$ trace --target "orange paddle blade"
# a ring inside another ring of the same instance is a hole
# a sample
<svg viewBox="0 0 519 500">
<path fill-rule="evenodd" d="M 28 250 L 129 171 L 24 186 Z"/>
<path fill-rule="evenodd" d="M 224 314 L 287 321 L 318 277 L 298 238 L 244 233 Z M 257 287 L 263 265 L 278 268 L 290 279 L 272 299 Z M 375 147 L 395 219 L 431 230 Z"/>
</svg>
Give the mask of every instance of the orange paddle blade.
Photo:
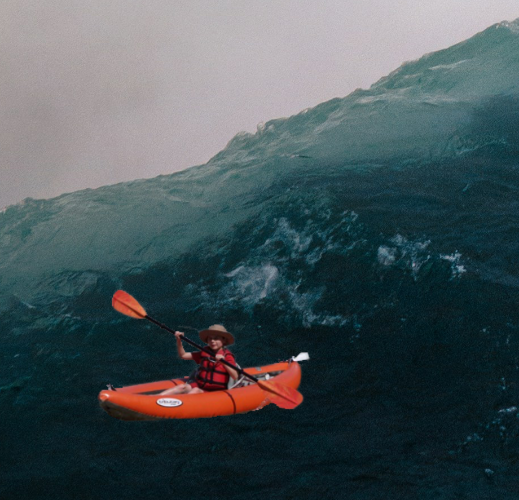
<svg viewBox="0 0 519 500">
<path fill-rule="evenodd" d="M 143 307 L 129 294 L 123 290 L 119 290 L 113 295 L 112 302 L 112 306 L 119 312 L 125 315 L 133 318 L 142 319 L 146 318 L 147 314 Z"/>
<path fill-rule="evenodd" d="M 301 393 L 290 387 L 271 381 L 258 380 L 258 385 L 263 389 L 269 393 L 267 397 L 270 402 L 275 404 L 279 407 L 285 409 L 293 409 L 303 402 L 303 397 Z"/>
</svg>

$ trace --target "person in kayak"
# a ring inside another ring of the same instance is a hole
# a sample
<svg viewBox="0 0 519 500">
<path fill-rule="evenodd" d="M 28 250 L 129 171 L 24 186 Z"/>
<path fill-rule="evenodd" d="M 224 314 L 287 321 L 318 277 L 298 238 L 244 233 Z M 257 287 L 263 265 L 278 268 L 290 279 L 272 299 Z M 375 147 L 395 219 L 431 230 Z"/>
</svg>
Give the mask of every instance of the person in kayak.
<svg viewBox="0 0 519 500">
<path fill-rule="evenodd" d="M 221 325 L 213 325 L 207 329 L 199 332 L 200 339 L 210 348 L 216 361 L 206 352 L 194 351 L 196 352 L 186 352 L 183 346 L 182 341 L 183 332 L 175 332 L 178 354 L 181 359 L 195 361 L 199 366 L 195 376 L 195 380 L 176 386 L 161 393 L 161 395 L 184 394 L 195 394 L 207 391 L 214 391 L 227 389 L 229 378 L 236 380 L 238 377 L 238 372 L 234 369 L 218 361 L 223 359 L 233 365 L 236 365 L 235 356 L 226 348 L 234 343 L 234 337 Z"/>
</svg>

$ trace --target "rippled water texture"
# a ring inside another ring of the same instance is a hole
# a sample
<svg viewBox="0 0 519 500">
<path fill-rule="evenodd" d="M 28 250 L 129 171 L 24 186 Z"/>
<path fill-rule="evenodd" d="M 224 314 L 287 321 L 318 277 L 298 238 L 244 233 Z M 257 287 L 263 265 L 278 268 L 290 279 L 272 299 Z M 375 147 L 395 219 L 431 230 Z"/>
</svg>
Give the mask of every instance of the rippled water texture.
<svg viewBox="0 0 519 500">
<path fill-rule="evenodd" d="M 517 24 L 495 26 L 461 45 L 407 64 L 372 87 L 285 120 L 269 122 L 254 135 L 240 134 L 209 164 L 170 176 L 69 194 L 52 200 L 27 200 L 0 213 L 0 332 L 2 360 L 0 371 L 1 498 L 147 498 L 304 499 L 326 498 L 385 499 L 516 498 L 519 487 L 518 313 L 519 105 L 515 89 L 519 58 Z M 135 295 L 150 315 L 196 339 L 196 330 L 221 321 L 237 337 L 233 350 L 241 366 L 258 366 L 308 351 L 312 359 L 304 363 L 301 389 L 306 401 L 293 412 L 272 405 L 250 414 L 191 421 L 121 422 L 101 411 L 95 398 L 108 382 L 118 387 L 190 373 L 192 364 L 177 359 L 174 339 L 151 324 L 121 316 L 110 307 L 110 298 L 117 288 Z"/>
</svg>

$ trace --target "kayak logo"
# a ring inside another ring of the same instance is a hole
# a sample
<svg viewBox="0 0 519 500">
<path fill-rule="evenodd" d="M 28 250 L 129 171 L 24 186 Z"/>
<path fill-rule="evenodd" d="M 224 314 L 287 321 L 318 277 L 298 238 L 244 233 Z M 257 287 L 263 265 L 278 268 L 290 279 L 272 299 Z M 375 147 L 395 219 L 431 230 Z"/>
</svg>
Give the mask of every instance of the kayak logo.
<svg viewBox="0 0 519 500">
<path fill-rule="evenodd" d="M 157 400 L 157 404 L 164 407 L 177 407 L 182 405 L 183 403 L 181 400 L 172 398 L 162 398 Z"/>
</svg>

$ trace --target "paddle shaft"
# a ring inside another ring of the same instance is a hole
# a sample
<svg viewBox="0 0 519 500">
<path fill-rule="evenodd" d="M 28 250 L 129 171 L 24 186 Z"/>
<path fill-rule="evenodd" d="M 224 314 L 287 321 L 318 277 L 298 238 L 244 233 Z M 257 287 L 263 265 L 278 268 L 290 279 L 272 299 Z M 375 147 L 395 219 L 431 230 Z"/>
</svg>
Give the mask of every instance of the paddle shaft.
<svg viewBox="0 0 519 500">
<path fill-rule="evenodd" d="M 257 378 L 249 374 L 240 368 L 228 362 L 224 359 L 217 360 L 235 370 L 240 374 L 252 380 L 257 383 L 260 381 Z M 186 342 L 196 348 L 200 351 L 206 352 L 212 359 L 216 359 L 212 350 L 207 349 L 186 337 L 182 334 L 182 340 Z M 162 329 L 174 334 L 176 332 L 171 329 L 165 325 L 154 319 L 148 315 L 146 315 L 145 318 L 146 319 L 158 326 Z"/>
</svg>

